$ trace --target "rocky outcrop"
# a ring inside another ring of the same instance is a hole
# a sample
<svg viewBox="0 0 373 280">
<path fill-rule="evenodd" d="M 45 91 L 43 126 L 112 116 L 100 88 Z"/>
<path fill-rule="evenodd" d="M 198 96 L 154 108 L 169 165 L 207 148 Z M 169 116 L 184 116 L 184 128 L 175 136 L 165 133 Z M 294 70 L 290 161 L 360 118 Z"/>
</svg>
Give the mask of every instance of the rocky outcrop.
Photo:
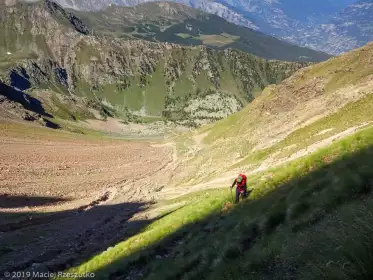
<svg viewBox="0 0 373 280">
<path fill-rule="evenodd" d="M 46 0 L 45 3 L 46 8 L 50 11 L 49 12 L 59 19 L 63 21 L 67 20 L 75 29 L 77 31 L 83 34 L 88 34 L 89 32 L 88 28 L 80 19 L 70 12 L 68 12 L 61 7 L 61 6 L 56 3 L 52 1 Z"/>
</svg>

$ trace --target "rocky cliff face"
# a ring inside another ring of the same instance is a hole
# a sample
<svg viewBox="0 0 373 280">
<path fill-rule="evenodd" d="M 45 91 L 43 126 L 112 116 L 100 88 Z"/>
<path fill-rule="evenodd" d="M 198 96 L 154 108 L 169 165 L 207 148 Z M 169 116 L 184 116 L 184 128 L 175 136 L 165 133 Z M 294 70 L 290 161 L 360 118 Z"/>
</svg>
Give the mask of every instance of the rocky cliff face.
<svg viewBox="0 0 373 280">
<path fill-rule="evenodd" d="M 222 118 L 238 110 L 253 98 L 253 94 L 271 83 L 279 82 L 307 64 L 264 60 L 235 50 L 216 51 L 203 47 L 186 47 L 165 43 L 155 43 L 139 40 L 127 40 L 90 35 L 90 31 L 79 18 L 49 0 L 37 3 L 27 4 L 18 2 L 13 5 L 2 8 L 0 12 L 0 38 L 3 43 L 0 47 L 0 71 L 3 82 L 21 91 L 30 91 L 45 90 L 52 91 L 60 95 L 71 95 L 81 98 L 105 111 L 123 118 L 129 115 L 164 118 L 185 124 L 195 125 Z"/>
</svg>

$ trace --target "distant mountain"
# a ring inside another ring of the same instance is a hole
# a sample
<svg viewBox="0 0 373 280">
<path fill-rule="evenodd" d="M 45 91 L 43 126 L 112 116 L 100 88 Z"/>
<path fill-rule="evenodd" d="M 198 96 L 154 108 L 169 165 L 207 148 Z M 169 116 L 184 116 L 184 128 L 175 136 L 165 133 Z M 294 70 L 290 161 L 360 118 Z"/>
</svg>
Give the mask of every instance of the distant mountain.
<svg viewBox="0 0 373 280">
<path fill-rule="evenodd" d="M 149 3 L 141 4 L 134 7 L 122 7 L 114 5 L 97 12 L 75 12 L 87 25 L 90 29 L 102 34 L 132 38 L 138 38 L 158 42 L 167 42 L 185 45 L 206 45 L 218 49 L 234 48 L 268 59 L 276 59 L 290 61 L 305 61 L 312 62 L 325 60 L 331 56 L 324 53 L 311 50 L 306 48 L 302 48 L 251 29 L 233 24 L 218 16 L 197 10 L 178 3 L 162 2 Z"/>
<path fill-rule="evenodd" d="M 304 28 L 308 25 L 313 25 L 321 21 L 326 17 L 336 12 L 345 7 L 349 4 L 354 2 L 354 0 L 346 0 L 342 1 L 334 0 L 267 0 L 252 0 L 248 1 L 238 0 L 217 0 L 235 11 L 239 11 L 246 18 L 254 22 L 254 24 L 258 26 L 261 31 L 278 36 L 287 36 L 300 28 Z"/>
<path fill-rule="evenodd" d="M 224 18 L 233 23 L 267 32 L 283 33 L 288 34 L 300 25 L 315 21 L 338 11 L 355 2 L 357 0 L 315 0 L 311 1 L 305 0 L 251 0 L 249 1 L 237 0 L 170 0 L 170 2 L 180 3 L 206 12 L 215 14 Z M 156 0 L 89 0 L 85 1 L 75 0 L 54 0 L 63 6 L 69 8 L 85 11 L 96 11 L 101 10 L 110 5 L 133 6 L 148 2 L 158 1 Z"/>
<path fill-rule="evenodd" d="M 311 47 L 311 48 L 320 49 L 332 54 L 338 54 L 361 46 L 373 40 L 373 0 L 363 0 L 349 6 L 332 17 L 325 23 L 319 25 L 313 29 L 307 31 L 301 36 L 299 35 L 294 38 L 289 37 L 290 41 L 298 40 L 303 45 Z"/>
<path fill-rule="evenodd" d="M 172 2 L 178 2 L 224 18 L 233 23 L 251 28 L 289 41 L 295 44 L 309 47 L 334 54 L 338 54 L 363 45 L 373 39 L 369 24 L 371 11 L 369 6 L 373 1 L 345 0 L 253 0 L 248 1 L 242 0 L 172 0 Z M 133 6 L 154 0 L 89 0 L 85 1 L 75 0 L 56 0 L 63 6 L 79 10 L 92 11 L 100 10 L 110 5 Z"/>
<path fill-rule="evenodd" d="M 234 11 L 222 3 L 206 0 L 175 0 L 174 2 L 180 3 L 191 7 L 200 9 L 200 10 L 220 16 L 233 23 L 256 29 L 258 28 L 251 21 L 247 19 L 240 13 Z M 61 5 L 66 8 L 71 8 L 76 10 L 87 11 L 96 11 L 101 10 L 111 5 L 128 6 L 135 6 L 143 3 L 156 1 L 158 0 L 89 0 L 85 1 L 77 0 L 54 0 Z"/>
</svg>

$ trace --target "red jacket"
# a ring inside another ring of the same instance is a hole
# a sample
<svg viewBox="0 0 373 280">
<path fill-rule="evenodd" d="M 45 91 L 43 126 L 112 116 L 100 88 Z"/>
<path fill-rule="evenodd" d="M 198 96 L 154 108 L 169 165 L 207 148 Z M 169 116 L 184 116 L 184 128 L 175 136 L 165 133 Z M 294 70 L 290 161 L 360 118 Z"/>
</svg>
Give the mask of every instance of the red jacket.
<svg viewBox="0 0 373 280">
<path fill-rule="evenodd" d="M 247 179 L 246 175 L 242 174 L 238 174 L 243 178 L 241 182 L 242 183 L 237 182 L 237 179 L 235 179 L 235 181 L 233 183 L 232 188 L 235 184 L 236 185 L 238 190 L 241 191 L 243 191 L 247 189 L 247 182 L 246 184 Z"/>
</svg>

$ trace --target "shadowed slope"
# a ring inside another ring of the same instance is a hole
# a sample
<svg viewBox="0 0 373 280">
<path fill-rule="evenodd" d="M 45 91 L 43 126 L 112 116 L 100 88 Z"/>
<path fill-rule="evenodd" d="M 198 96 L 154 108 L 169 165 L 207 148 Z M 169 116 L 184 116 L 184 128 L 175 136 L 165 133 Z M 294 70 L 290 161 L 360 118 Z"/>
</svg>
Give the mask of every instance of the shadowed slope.
<svg viewBox="0 0 373 280">
<path fill-rule="evenodd" d="M 94 271 L 98 277 L 116 279 L 130 277 L 134 279 L 234 279 L 316 279 L 320 277 L 351 279 L 368 279 L 373 274 L 369 248 L 373 246 L 371 221 L 372 199 L 373 129 L 371 128 L 336 143 L 308 157 L 250 178 L 248 183 L 254 190 L 248 202 L 240 204 L 226 213 L 222 211 L 224 203 L 229 199 L 228 190 L 203 191 L 177 200 L 188 202 L 185 206 L 148 227 L 147 230 L 125 242 L 119 244 L 110 252 L 102 253 L 85 264 L 70 271 L 79 272 Z"/>
</svg>

